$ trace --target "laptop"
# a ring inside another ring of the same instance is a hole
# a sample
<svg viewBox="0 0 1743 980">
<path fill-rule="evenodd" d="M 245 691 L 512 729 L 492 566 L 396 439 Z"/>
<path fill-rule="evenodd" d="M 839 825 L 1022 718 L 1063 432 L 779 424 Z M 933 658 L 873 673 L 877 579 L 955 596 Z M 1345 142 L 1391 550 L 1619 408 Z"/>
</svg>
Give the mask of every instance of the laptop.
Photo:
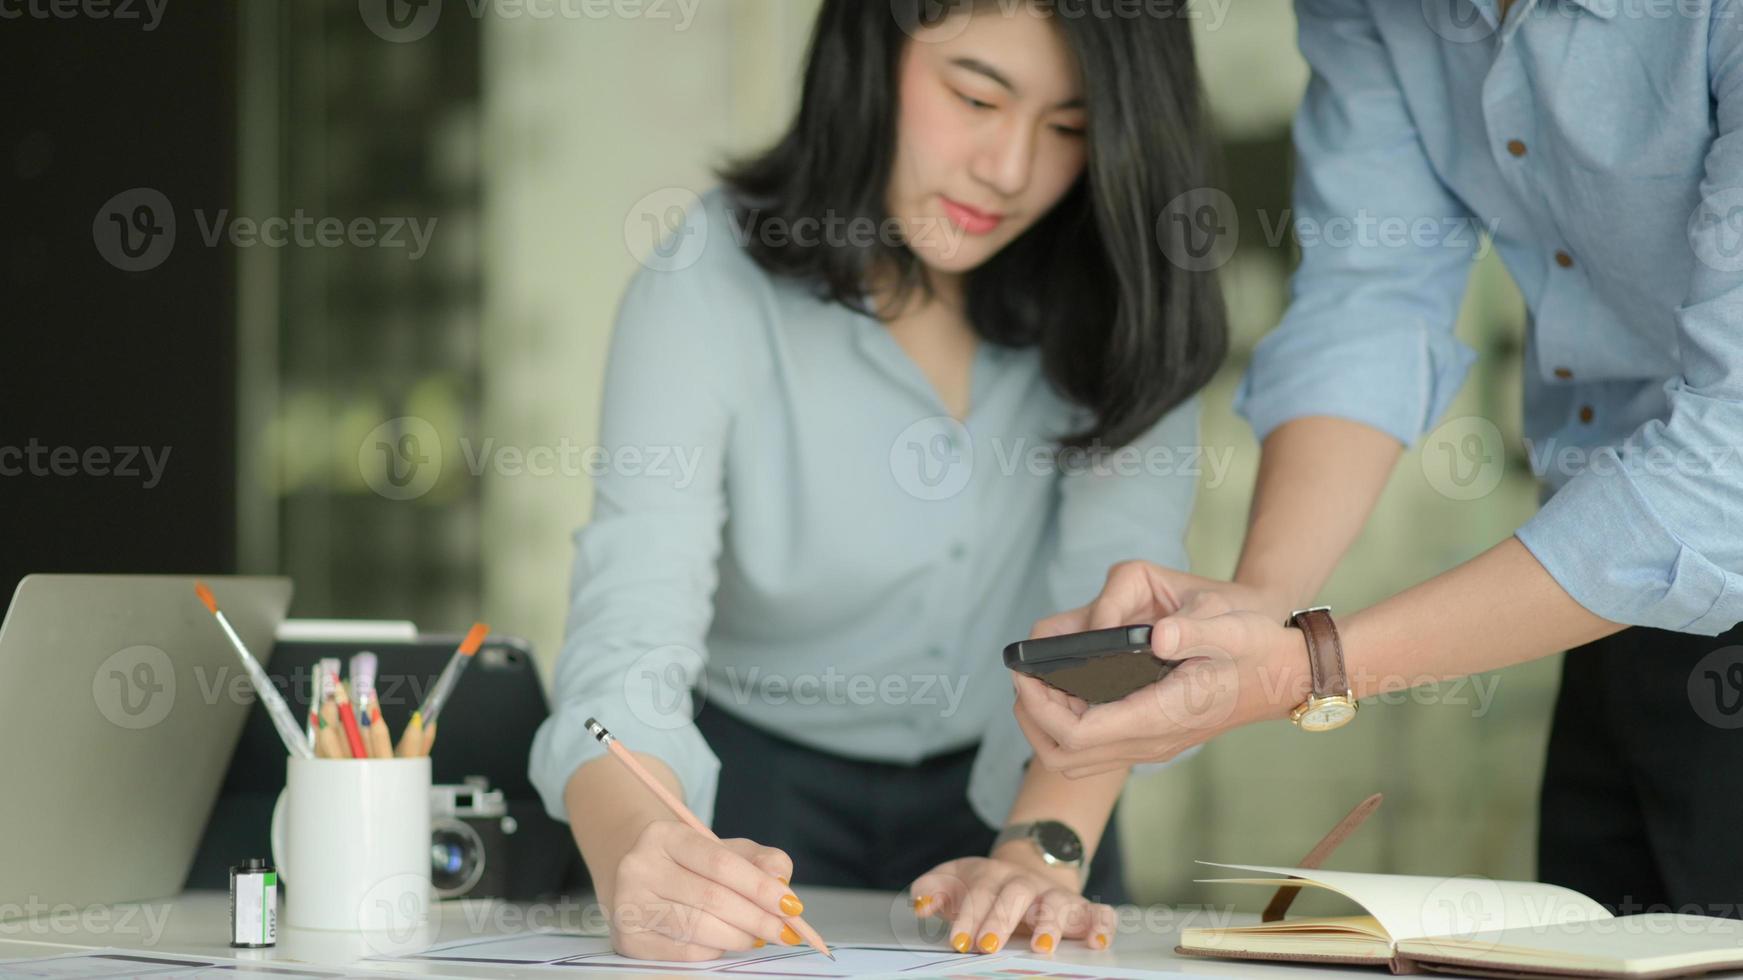
<svg viewBox="0 0 1743 980">
<path fill-rule="evenodd" d="M 71 907 L 172 896 L 179 893 L 239 734 L 255 698 L 240 659 L 194 591 L 194 576 L 36 575 L 22 579 L 0 626 L 0 920 Z M 203 576 L 233 627 L 255 655 L 265 661 L 291 600 L 292 583 L 286 578 Z"/>
</svg>

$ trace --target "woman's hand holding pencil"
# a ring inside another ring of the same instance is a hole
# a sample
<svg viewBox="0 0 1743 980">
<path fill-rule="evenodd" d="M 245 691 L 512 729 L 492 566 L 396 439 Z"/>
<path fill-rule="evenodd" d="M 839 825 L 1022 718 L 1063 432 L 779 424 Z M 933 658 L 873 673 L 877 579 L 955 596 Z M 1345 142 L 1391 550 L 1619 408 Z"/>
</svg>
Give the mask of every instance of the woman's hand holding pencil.
<svg viewBox="0 0 1743 980">
<path fill-rule="evenodd" d="M 787 884 L 793 866 L 786 853 L 745 840 L 721 840 L 602 726 L 590 719 L 587 726 L 621 765 L 622 788 L 610 779 L 613 793 L 626 803 L 629 797 L 653 797 L 645 803 L 670 814 L 641 823 L 632 843 L 619 855 L 611 872 L 596 876 L 602 900 L 611 911 L 613 943 L 619 953 L 636 958 L 692 961 L 716 958 L 725 952 L 776 943 L 796 946 L 807 943 L 833 960 L 827 944 L 801 917 L 803 905 Z M 613 765 L 602 759 L 596 765 Z"/>
</svg>

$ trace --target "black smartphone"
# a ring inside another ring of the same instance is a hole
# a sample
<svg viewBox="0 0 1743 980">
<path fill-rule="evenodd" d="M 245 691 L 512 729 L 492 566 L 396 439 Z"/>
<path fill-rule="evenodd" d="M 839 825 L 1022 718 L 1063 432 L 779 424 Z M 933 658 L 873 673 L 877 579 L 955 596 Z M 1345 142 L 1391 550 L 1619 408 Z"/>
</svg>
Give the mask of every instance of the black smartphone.
<svg viewBox="0 0 1743 980">
<path fill-rule="evenodd" d="M 1152 654 L 1150 625 L 1132 625 L 1015 642 L 1004 648 L 1004 662 L 1008 668 L 1033 676 L 1051 686 L 1093 705 L 1116 701 L 1165 677 L 1180 662 L 1159 660 Z"/>
</svg>

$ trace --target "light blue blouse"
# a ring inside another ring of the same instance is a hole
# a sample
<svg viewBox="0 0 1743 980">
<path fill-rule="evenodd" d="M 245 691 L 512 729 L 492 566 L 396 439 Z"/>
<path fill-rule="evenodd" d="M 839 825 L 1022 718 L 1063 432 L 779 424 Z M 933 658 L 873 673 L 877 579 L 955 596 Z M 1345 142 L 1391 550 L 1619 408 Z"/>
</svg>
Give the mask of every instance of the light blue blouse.
<svg viewBox="0 0 1743 980">
<path fill-rule="evenodd" d="M 1576 601 L 1610 620 L 1713 636 L 1743 619 L 1743 10 L 1732 2 L 1632 0 L 1517 0 L 1503 24 L 1495 0 L 1297 0 L 1300 43 L 1313 75 L 1295 124 L 1297 228 L 1310 228 L 1285 321 L 1258 347 L 1239 405 L 1261 437 L 1290 418 L 1313 414 L 1344 415 L 1414 443 L 1442 417 L 1474 356 L 1452 337 L 1457 310 L 1478 240 L 1471 226 L 1488 227 L 1531 312 L 1523 382 L 1530 463 L 1551 497 L 1517 535 Z"/>
<path fill-rule="evenodd" d="M 663 759 L 681 779 L 688 806 L 710 821 L 720 765 L 692 721 L 699 701 L 807 746 L 856 759 L 906 763 L 980 743 L 967 795 L 979 816 L 993 827 L 1004 822 L 1031 751 L 1012 717 L 1013 689 L 1000 654 L 1040 618 L 1095 597 L 1111 564 L 1133 557 L 1185 568 L 1184 537 L 1200 468 L 1197 402 L 1175 409 L 1130 447 L 1096 465 L 1047 453 L 1052 441 L 1083 422 L 1082 412 L 1049 390 L 1036 352 L 981 345 L 973 363 L 971 411 L 963 424 L 952 420 L 929 382 L 879 321 L 822 300 L 797 282 L 769 277 L 739 246 L 723 192 L 711 191 L 630 285 L 618 314 L 605 378 L 601 446 L 613 463 L 597 481 L 593 519 L 577 532 L 566 637 L 556 671 L 553 713 L 534 739 L 530 770 L 551 814 L 564 819 L 563 788 L 576 767 L 602 751 L 582 725 L 594 715 L 632 749 Z"/>
</svg>

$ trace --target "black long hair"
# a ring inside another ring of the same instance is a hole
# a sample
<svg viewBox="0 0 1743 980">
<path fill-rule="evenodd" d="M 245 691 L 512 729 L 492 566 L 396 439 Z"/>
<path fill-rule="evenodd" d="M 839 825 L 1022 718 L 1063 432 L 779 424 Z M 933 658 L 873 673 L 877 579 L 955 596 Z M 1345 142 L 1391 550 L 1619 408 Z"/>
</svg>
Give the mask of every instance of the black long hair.
<svg viewBox="0 0 1743 980">
<path fill-rule="evenodd" d="M 1052 15 L 1082 65 L 1087 122 L 1087 172 L 1045 216 L 965 278 L 966 316 L 980 339 L 1009 347 L 1039 346 L 1045 376 L 1060 394 L 1092 412 L 1094 424 L 1061 440 L 1066 447 L 1123 447 L 1207 383 L 1227 353 L 1225 309 L 1213 273 L 1169 260 L 1157 227 L 1172 200 L 1209 186 L 1214 155 L 1184 0 L 1151 3 L 1136 17 L 1110 17 L 1090 0 L 1053 0 Z M 771 149 L 720 171 L 754 260 L 769 273 L 809 280 L 822 295 L 869 314 L 864 304 L 869 273 L 887 266 L 898 274 L 897 302 L 927 287 L 921 261 L 900 242 L 794 244 L 789 237 L 758 234 L 764 221 L 792 229 L 800 218 L 839 214 L 883 228 L 896 139 L 898 67 L 911 31 L 975 4 L 934 0 L 824 0 L 813 32 L 798 113 L 790 129 Z"/>
</svg>

